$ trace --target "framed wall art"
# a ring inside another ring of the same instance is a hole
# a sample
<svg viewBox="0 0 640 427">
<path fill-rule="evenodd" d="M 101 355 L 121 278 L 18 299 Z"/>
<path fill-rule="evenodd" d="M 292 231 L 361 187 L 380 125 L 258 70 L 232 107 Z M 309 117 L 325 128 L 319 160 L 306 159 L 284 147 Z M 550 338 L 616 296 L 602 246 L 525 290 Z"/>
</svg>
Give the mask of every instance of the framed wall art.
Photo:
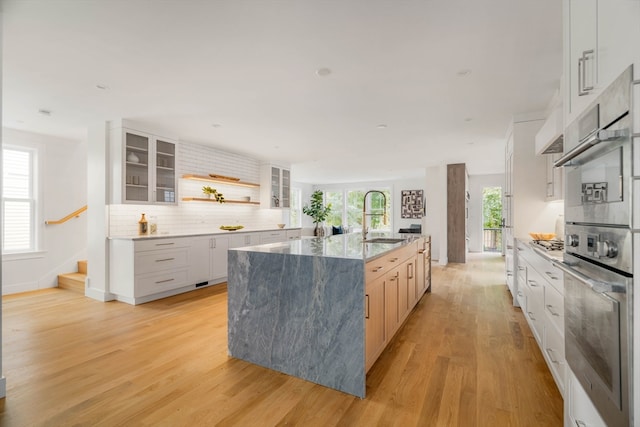
<svg viewBox="0 0 640 427">
<path fill-rule="evenodd" d="M 402 190 L 401 193 L 402 202 L 401 203 L 401 218 L 422 218 L 425 213 L 424 190 Z"/>
</svg>

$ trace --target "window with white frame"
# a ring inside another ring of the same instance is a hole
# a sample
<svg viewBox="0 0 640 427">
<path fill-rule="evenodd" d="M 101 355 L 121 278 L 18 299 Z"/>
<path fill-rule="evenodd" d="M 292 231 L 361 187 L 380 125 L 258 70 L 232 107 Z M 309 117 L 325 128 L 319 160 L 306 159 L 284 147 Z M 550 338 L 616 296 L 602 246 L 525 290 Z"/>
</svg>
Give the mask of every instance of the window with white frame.
<svg viewBox="0 0 640 427">
<path fill-rule="evenodd" d="M 290 227 L 301 227 L 301 217 L 302 213 L 301 200 L 301 189 L 297 188 L 291 188 L 290 195 L 291 198 L 290 203 Z"/>
<path fill-rule="evenodd" d="M 2 225 L 3 253 L 16 253 L 36 251 L 36 195 L 35 172 L 36 154 L 35 150 L 21 147 L 3 147 L 3 168 Z"/>
<path fill-rule="evenodd" d="M 332 210 L 325 223 L 331 226 L 342 226 L 347 228 L 352 231 L 362 231 L 362 217 L 364 196 L 368 190 L 361 188 L 344 188 L 342 189 L 329 189 L 324 192 L 324 196 L 325 204 L 331 204 Z M 385 207 L 389 219 L 392 217 L 391 212 L 392 205 L 390 188 L 384 188 L 380 190 L 386 195 L 386 205 L 384 204 L 385 198 L 379 193 L 375 192 L 370 194 L 367 200 L 367 224 L 370 231 L 390 231 L 392 226 L 388 223 L 384 224 L 384 215 Z"/>
</svg>

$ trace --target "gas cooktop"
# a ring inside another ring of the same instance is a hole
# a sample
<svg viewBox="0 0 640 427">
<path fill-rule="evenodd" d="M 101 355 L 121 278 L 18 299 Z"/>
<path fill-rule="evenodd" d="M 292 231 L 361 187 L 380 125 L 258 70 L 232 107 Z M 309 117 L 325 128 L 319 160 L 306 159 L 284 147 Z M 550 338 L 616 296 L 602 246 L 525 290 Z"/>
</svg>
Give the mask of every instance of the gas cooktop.
<svg viewBox="0 0 640 427">
<path fill-rule="evenodd" d="M 532 243 L 535 246 L 546 251 L 564 251 L 564 241 L 560 240 L 533 240 Z"/>
</svg>

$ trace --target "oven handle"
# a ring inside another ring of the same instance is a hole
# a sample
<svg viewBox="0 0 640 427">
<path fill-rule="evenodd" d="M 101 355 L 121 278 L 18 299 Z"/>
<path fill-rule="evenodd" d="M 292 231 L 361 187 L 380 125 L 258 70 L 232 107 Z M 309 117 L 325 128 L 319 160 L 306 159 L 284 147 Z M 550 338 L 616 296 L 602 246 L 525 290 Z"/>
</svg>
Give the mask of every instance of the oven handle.
<svg viewBox="0 0 640 427">
<path fill-rule="evenodd" d="M 559 268 L 559 269 L 580 281 L 587 284 L 593 291 L 602 294 L 607 292 L 616 293 L 626 293 L 626 288 L 623 284 L 611 282 L 605 282 L 589 278 L 589 277 L 571 268 L 571 267 L 568 263 L 551 260 L 552 264 Z"/>
<path fill-rule="evenodd" d="M 592 137 L 583 142 L 568 152 L 554 163 L 554 167 L 559 167 L 563 166 L 573 159 L 601 142 L 614 139 L 623 138 L 629 136 L 629 131 L 626 129 L 612 130 L 604 130 L 604 129 L 594 133 Z"/>
</svg>

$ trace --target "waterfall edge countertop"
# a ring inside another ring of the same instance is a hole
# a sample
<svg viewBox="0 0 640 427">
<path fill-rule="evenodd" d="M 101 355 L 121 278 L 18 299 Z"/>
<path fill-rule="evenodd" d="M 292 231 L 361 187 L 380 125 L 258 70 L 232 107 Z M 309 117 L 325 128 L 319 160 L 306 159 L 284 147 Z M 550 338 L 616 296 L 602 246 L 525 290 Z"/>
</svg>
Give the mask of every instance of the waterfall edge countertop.
<svg viewBox="0 0 640 427">
<path fill-rule="evenodd" d="M 282 254 L 362 260 L 367 263 L 391 251 L 398 249 L 426 236 L 421 234 L 369 233 L 369 240 L 377 238 L 395 238 L 403 240 L 396 243 L 363 243 L 361 233 L 351 233 L 320 237 L 305 237 L 290 241 L 235 248 L 231 250 L 246 251 L 265 253 Z"/>
<path fill-rule="evenodd" d="M 418 250 L 417 240 L 427 236 L 419 235 L 400 235 L 398 243 L 364 243 L 360 232 L 323 237 L 303 238 L 289 241 L 230 249 L 228 253 L 228 348 L 230 356 L 364 398 L 366 390 L 365 344 L 366 300 L 365 265 L 372 260 L 395 251 L 402 251 L 413 243 Z M 379 235 L 369 234 L 370 238 L 392 238 L 391 234 Z"/>
</svg>

